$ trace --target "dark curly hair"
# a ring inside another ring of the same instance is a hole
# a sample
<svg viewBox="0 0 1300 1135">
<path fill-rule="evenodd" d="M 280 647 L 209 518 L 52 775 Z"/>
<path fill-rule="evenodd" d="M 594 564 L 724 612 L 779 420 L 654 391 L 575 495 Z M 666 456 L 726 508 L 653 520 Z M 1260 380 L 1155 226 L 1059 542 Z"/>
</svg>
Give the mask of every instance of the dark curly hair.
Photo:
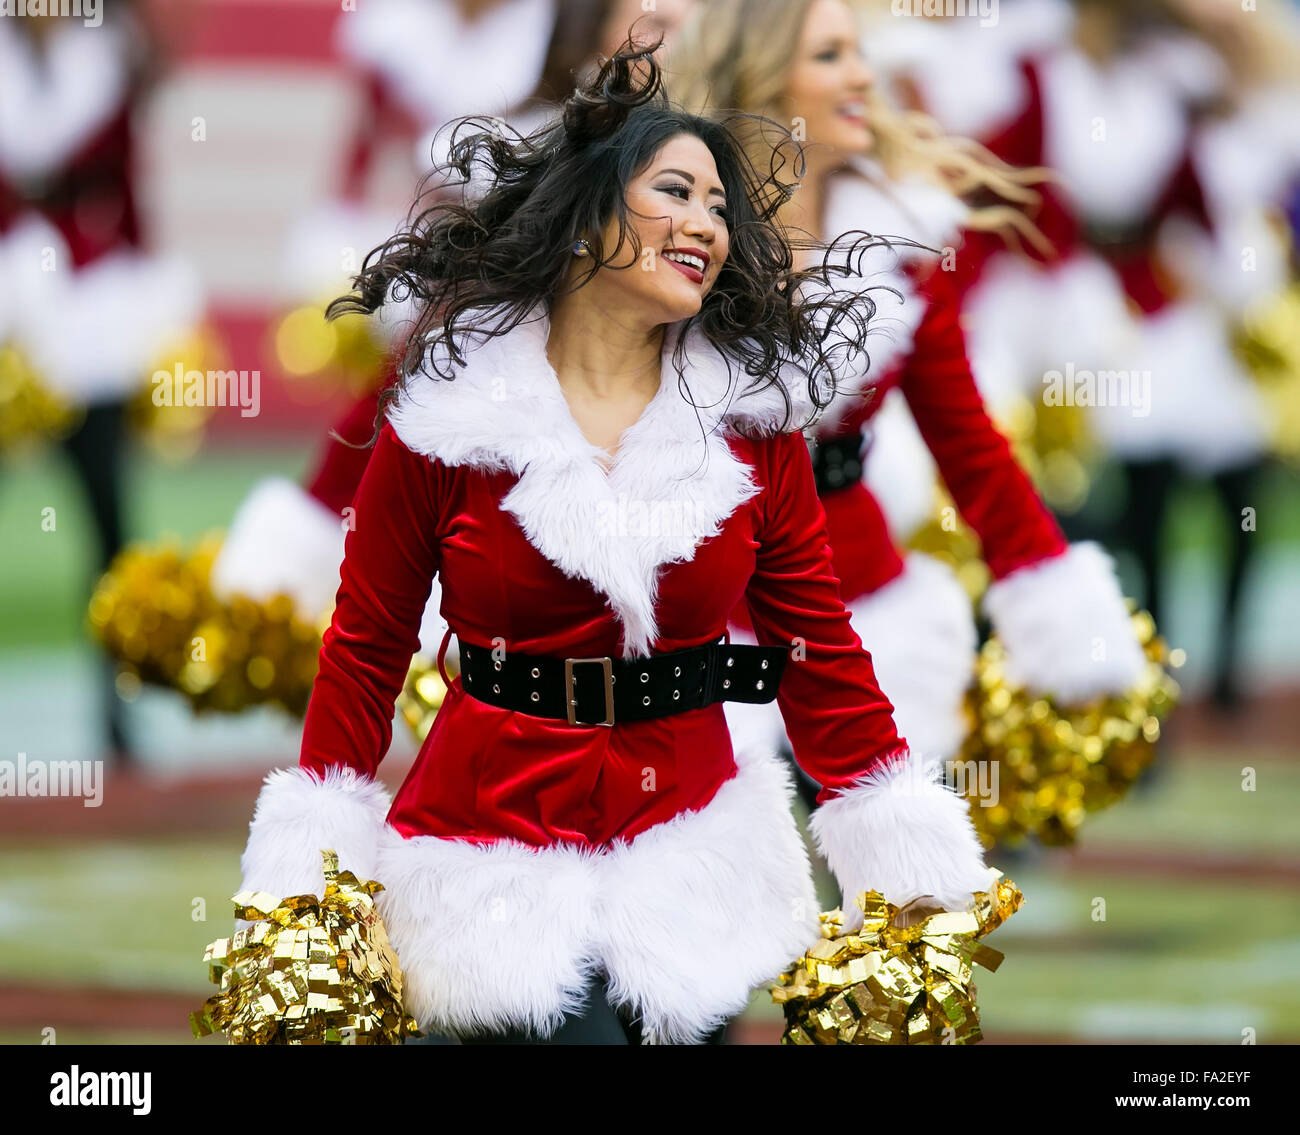
<svg viewBox="0 0 1300 1135">
<path fill-rule="evenodd" d="M 670 138 L 685 133 L 701 139 L 712 154 L 728 203 L 729 255 L 692 321 L 725 358 L 754 380 L 745 391 L 777 386 L 785 402 L 784 431 L 808 426 L 835 395 L 834 370 L 843 354 L 866 353 L 866 333 L 876 308 L 866 289 L 835 290 L 829 276 L 861 273 L 860 260 L 868 249 L 893 242 L 855 230 L 829 244 L 791 237 L 776 220 L 776 212 L 797 186 L 780 178 L 789 152 L 796 175 L 802 170 L 802 149 L 779 123 L 750 114 L 734 113 L 775 133 L 770 168 L 760 175 L 728 125 L 729 115 L 713 121 L 672 106 L 663 90 L 654 46 L 638 46 L 629 38 L 585 87 L 575 89 L 556 118 L 527 136 L 504 128 L 501 121 L 472 116 L 451 123 L 450 159 L 427 174 L 408 227 L 368 254 L 350 295 L 333 300 L 327 314 L 372 313 L 385 304 L 415 297 L 418 313 L 397 367 L 398 381 L 384 394 L 376 436 L 387 403 L 418 373 L 428 380 L 453 380 L 438 365 L 439 353 L 463 365 L 460 338 L 467 333 L 492 337 L 510 332 L 541 301 L 551 304 L 564 290 L 575 241 L 585 236 L 592 247 L 586 270 L 570 291 L 582 286 L 621 249 L 629 232 L 625 188 Z M 795 423 L 784 367 L 804 377 L 814 409 L 807 422 Z M 821 265 L 793 270 L 793 247 L 824 251 Z M 619 218 L 618 243 L 607 256 L 598 235 L 612 216 Z M 684 334 L 672 358 L 682 387 Z M 819 283 L 814 299 L 798 294 L 806 280 Z M 494 310 L 490 328 L 481 317 Z"/>
</svg>

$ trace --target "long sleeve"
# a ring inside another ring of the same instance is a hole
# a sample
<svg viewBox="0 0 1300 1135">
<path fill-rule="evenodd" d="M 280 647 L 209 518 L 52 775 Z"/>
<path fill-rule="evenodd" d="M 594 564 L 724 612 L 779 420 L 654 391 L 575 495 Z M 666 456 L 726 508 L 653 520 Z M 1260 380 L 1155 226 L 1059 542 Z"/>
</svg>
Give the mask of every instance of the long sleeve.
<svg viewBox="0 0 1300 1135">
<path fill-rule="evenodd" d="M 1018 568 L 1060 554 L 1067 547 L 1063 534 L 987 413 L 971 370 L 949 274 L 937 271 L 926 289 L 930 299 L 900 384 L 917 425 L 960 512 L 980 539 L 984 558 L 994 577 L 999 579 Z"/>
<path fill-rule="evenodd" d="M 817 495 L 807 446 L 797 432 L 777 439 L 770 448 L 771 462 L 756 569 L 746 593 L 746 606 L 759 644 L 792 646 L 777 699 L 797 761 L 823 787 L 822 800 L 850 783 L 878 761 L 905 748 L 894 727 L 891 704 L 878 687 L 871 660 L 851 625 L 833 569 L 824 509 Z"/>
<path fill-rule="evenodd" d="M 378 844 L 391 802 L 374 775 L 390 744 L 394 703 L 417 645 L 420 621 L 439 562 L 437 539 L 439 467 L 406 449 L 387 425 L 381 433 L 356 495 L 333 619 L 323 639 L 319 669 L 306 716 L 299 767 L 271 772 L 259 797 L 243 858 L 244 888 L 283 894 L 319 892 L 324 883 L 319 850 L 330 846 L 339 852 L 340 865 L 362 877 L 375 877 Z"/>
<path fill-rule="evenodd" d="M 768 447 L 768 467 L 756 569 L 745 598 L 758 643 L 792 647 L 777 699 L 798 763 L 824 786 L 811 826 L 822 852 L 842 887 L 847 926 L 862 917 L 852 901 L 861 890 L 876 889 L 896 903 L 929 893 L 951 910 L 968 906 L 972 891 L 985 888 L 989 876 L 965 801 L 938 781 L 939 765 L 908 752 L 894 725 L 891 705 L 875 680 L 871 659 L 851 625 L 832 568 L 824 516 L 805 443 L 797 432 L 775 439 Z"/>
<path fill-rule="evenodd" d="M 1077 705 L 1103 693 L 1121 693 L 1137 682 L 1145 665 L 1111 561 L 1096 544 L 1068 545 L 1060 529 L 986 413 L 969 366 L 950 283 L 939 272 L 929 288 L 932 298 L 901 385 L 911 410 L 961 514 L 977 533 L 993 578 L 984 605 L 1007 650 L 1009 677 L 1034 689 Z"/>
<path fill-rule="evenodd" d="M 363 475 L 354 503 L 353 527 L 348 531 L 334 616 L 323 640 L 319 670 L 306 715 L 300 765 L 321 773 L 329 766 L 347 765 L 372 778 L 390 743 L 394 704 L 417 646 L 419 626 L 439 563 L 435 530 L 439 511 L 436 499 L 436 469 L 430 461 L 409 451 L 386 425 Z"/>
</svg>

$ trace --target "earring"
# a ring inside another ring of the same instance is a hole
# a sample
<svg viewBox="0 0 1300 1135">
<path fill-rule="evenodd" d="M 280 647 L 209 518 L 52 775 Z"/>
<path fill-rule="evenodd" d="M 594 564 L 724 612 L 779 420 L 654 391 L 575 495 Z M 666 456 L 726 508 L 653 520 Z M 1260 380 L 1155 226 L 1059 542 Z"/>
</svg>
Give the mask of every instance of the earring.
<svg viewBox="0 0 1300 1135">
<path fill-rule="evenodd" d="M 572 248 L 573 254 L 580 257 L 584 257 L 591 254 L 591 248 L 586 239 L 580 239 L 573 244 Z"/>
</svg>

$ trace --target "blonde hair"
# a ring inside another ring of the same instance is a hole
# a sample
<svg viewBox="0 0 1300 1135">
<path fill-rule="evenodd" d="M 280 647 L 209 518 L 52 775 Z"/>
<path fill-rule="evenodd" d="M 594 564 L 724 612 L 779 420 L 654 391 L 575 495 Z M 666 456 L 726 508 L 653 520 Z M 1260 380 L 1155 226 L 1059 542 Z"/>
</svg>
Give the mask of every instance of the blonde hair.
<svg viewBox="0 0 1300 1135">
<path fill-rule="evenodd" d="M 696 114 L 715 114 L 730 109 L 775 118 L 788 85 L 794 46 L 799 43 L 811 0 L 706 0 L 698 6 L 680 32 L 666 60 L 666 84 L 673 99 Z M 964 222 L 968 228 L 997 233 L 1010 242 L 1019 234 L 1044 251 L 1050 249 L 1045 237 L 1018 205 L 1036 205 L 1041 198 L 1028 186 L 1049 179 L 1051 171 L 1040 167 L 1025 169 L 1007 165 L 974 140 L 947 135 L 929 114 L 894 108 L 874 84 L 867 97 L 868 120 L 875 139 L 873 155 L 891 180 L 920 177 L 960 197 L 992 194 L 1003 203 L 973 208 Z M 734 125 L 756 166 L 768 167 L 771 143 L 743 119 Z"/>
</svg>

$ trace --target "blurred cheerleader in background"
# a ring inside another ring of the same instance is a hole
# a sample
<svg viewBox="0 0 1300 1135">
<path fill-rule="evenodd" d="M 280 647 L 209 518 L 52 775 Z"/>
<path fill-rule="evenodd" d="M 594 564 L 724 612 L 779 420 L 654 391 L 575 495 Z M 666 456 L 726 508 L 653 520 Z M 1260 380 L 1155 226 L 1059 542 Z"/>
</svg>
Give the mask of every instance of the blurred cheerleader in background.
<svg viewBox="0 0 1300 1135">
<path fill-rule="evenodd" d="M 886 414 L 909 410 L 963 518 L 977 532 L 992 579 L 983 604 L 1007 650 L 1009 677 L 1068 705 L 1129 689 L 1143 672 L 1144 658 L 1108 557 L 1095 544 L 1070 545 L 986 413 L 972 372 L 959 319 L 961 242 L 966 231 L 1018 231 L 1031 240 L 1037 235 L 1014 205 L 1031 197 L 1024 184 L 1033 176 L 1006 167 L 969 142 L 944 137 L 931 120 L 897 112 L 884 102 L 863 59 L 855 13 L 840 0 L 719 0 L 701 5 L 669 59 L 670 92 L 689 107 L 759 112 L 785 123 L 807 147 L 800 187 L 781 217 L 789 228 L 826 241 L 854 228 L 916 244 L 875 250 L 859 265 L 858 287 L 875 290 L 882 333 L 870 353 L 841 355 L 837 398 L 818 424 L 814 462 L 842 593 L 861 639 L 870 644 L 882 685 L 912 746 L 939 760 L 954 756 L 968 729 L 962 702 L 973 677 L 977 635 L 969 597 L 951 570 L 934 558 L 900 552 L 871 485 L 908 475 L 905 447 L 875 453 L 876 426 Z M 774 735 L 781 725 L 771 715 L 741 707 L 746 726 Z M 979 192 L 996 203 L 972 209 L 962 199 Z M 906 426 L 889 422 L 879 437 L 905 437 Z M 925 489 L 914 508 L 929 506 L 928 484 Z"/>
<path fill-rule="evenodd" d="M 80 20 L 28 15 L 0 20 L 0 289 L 0 389 L 5 423 L 0 439 L 14 442 L 31 401 L 14 401 L 37 389 L 52 412 L 29 430 L 60 436 L 85 493 L 94 527 L 97 575 L 121 549 L 124 539 L 123 483 L 126 430 L 135 399 L 149 406 L 149 378 L 159 366 L 171 367 L 166 351 L 191 336 L 204 310 L 199 281 L 187 264 L 149 251 L 138 165 L 137 128 L 161 62 L 154 41 L 132 2 L 117 0 L 105 6 L 103 24 L 92 28 Z M 131 753 L 111 670 L 107 670 L 103 693 L 108 746 L 121 762 Z"/>
</svg>

